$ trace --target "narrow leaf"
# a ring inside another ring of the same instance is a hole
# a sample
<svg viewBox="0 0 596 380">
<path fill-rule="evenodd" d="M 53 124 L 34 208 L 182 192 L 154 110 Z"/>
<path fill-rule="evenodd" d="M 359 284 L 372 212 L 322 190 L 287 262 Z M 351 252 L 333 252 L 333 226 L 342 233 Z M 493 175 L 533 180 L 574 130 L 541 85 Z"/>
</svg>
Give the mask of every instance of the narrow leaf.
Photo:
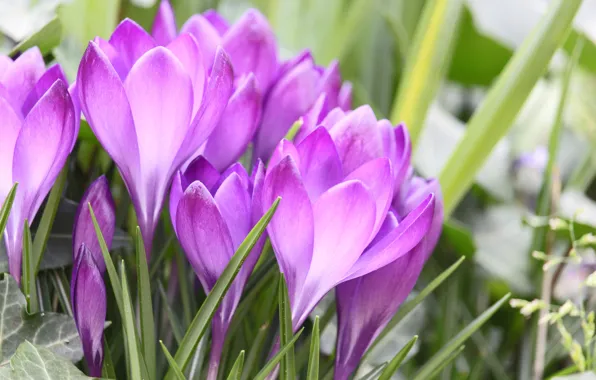
<svg viewBox="0 0 596 380">
<path fill-rule="evenodd" d="M 395 373 L 396 373 L 399 368 L 401 364 L 415 344 L 418 340 L 418 336 L 416 335 L 404 346 L 388 364 L 380 375 L 379 380 L 390 380 Z"/>
<path fill-rule="evenodd" d="M 168 362 L 170 366 L 170 369 L 173 370 L 176 379 L 179 380 L 186 380 L 186 378 L 174 359 L 164 344 L 162 340 L 159 341 L 159 342 Z"/>
<path fill-rule="evenodd" d="M 58 17 L 54 17 L 50 22 L 45 25 L 39 30 L 21 42 L 13 48 L 9 55 L 13 58 L 30 48 L 36 46 L 40 49 L 42 55 L 46 55 L 55 47 L 60 43 L 62 32 L 62 27 Z"/>
<path fill-rule="evenodd" d="M 404 73 L 400 82 L 391 114 L 391 120 L 394 125 L 404 121 L 414 145 L 417 141 L 423 128 L 427 112 L 434 99 L 445 72 L 449 65 L 452 50 L 457 32 L 457 28 L 462 10 L 463 0 L 431 0 L 426 3 L 421 19 L 418 23 L 414 37 L 413 43 L 409 50 Z"/>
<path fill-rule="evenodd" d="M 34 261 L 35 274 L 39 271 L 43 256 L 58 209 L 60 201 L 66 181 L 68 172 L 68 167 L 65 165 L 61 171 L 50 193 L 47 201 L 38 227 L 36 231 L 33 243 L 33 251 L 35 262 Z"/>
<path fill-rule="evenodd" d="M 289 341 L 287 345 L 283 346 L 280 350 L 261 370 L 255 377 L 254 380 L 264 380 L 270 372 L 274 370 L 277 365 L 283 358 L 288 351 L 293 348 L 295 343 L 305 328 L 301 328 L 296 334 L 291 341 Z"/>
<path fill-rule="evenodd" d="M 386 362 L 379 365 L 372 370 L 361 378 L 360 380 L 375 380 L 379 377 L 382 372 L 386 367 L 388 363 Z"/>
<path fill-rule="evenodd" d="M 293 336 L 292 319 L 288 292 L 285 280 L 283 276 L 280 276 L 278 289 L 280 332 L 280 342 L 281 346 L 286 346 Z M 294 349 L 290 348 L 281 362 L 280 369 L 280 380 L 294 380 L 296 375 Z"/>
<path fill-rule="evenodd" d="M 124 318 L 124 312 L 122 296 L 122 287 L 120 283 L 120 280 L 106 244 L 106 243 L 101 230 L 99 226 L 94 212 L 92 208 L 90 203 L 88 203 L 90 213 L 94 226 L 95 230 L 106 266 L 107 272 L 111 283 L 115 298 L 120 313 Z"/>
<path fill-rule="evenodd" d="M 440 181 L 443 191 L 445 214 L 449 215 L 473 183 L 477 173 L 498 141 L 505 135 L 534 86 L 545 71 L 555 51 L 565 41 L 574 18 L 581 4 L 582 0 L 555 0 L 550 3 L 549 9 L 513 56 L 488 93 L 484 101 L 474 114 L 468 124 L 465 134 L 441 172 Z"/>
<path fill-rule="evenodd" d="M 178 344 L 182 341 L 184 332 L 179 320 L 169 304 L 168 299 L 166 292 L 161 283 L 158 283 L 158 289 L 163 302 L 165 306 L 167 315 L 171 325 L 174 338 Z"/>
<path fill-rule="evenodd" d="M 227 378 L 227 380 L 240 380 L 241 378 L 244 361 L 245 352 L 246 351 L 242 350 L 239 355 L 234 364 Z"/>
<path fill-rule="evenodd" d="M 263 347 L 267 336 L 269 327 L 269 322 L 260 327 L 256 336 L 250 348 L 243 371 L 241 380 L 245 380 L 249 379 L 251 374 L 255 372 L 255 368 L 258 360 L 263 351 Z"/>
<path fill-rule="evenodd" d="M 458 261 L 453 264 L 439 275 L 411 300 L 406 302 L 400 307 L 398 311 L 383 330 L 381 332 L 371 345 L 365 354 L 362 361 L 363 361 L 373 349 L 399 322 L 441 284 L 458 268 L 465 259 L 465 257 L 461 257 Z"/>
<path fill-rule="evenodd" d="M 130 369 L 130 378 L 134 380 L 142 378 L 141 373 L 141 358 L 137 344 L 137 340 L 134 322 L 134 317 L 129 289 L 126 274 L 124 261 L 120 261 L 120 278 L 122 286 L 122 295 L 123 307 L 124 307 L 122 316 L 124 329 L 126 337 L 126 347 L 128 348 L 127 357 Z"/>
<path fill-rule="evenodd" d="M 456 335 L 429 360 L 425 364 L 417 373 L 414 380 L 421 380 L 429 379 L 436 369 L 443 365 L 458 348 L 477 330 L 490 318 L 494 315 L 499 308 L 509 299 L 510 294 L 507 294 L 473 321 Z"/>
<path fill-rule="evenodd" d="M 181 369 L 185 369 L 198 343 L 209 325 L 214 314 L 245 260 L 260 237 L 271 219 L 279 203 L 280 199 L 279 197 L 267 212 L 253 228 L 244 240 L 232 258 L 222 274 L 200 308 L 188 329 L 175 355 L 175 359 Z M 165 378 L 170 380 L 174 377 L 171 368 Z"/>
<path fill-rule="evenodd" d="M 311 335 L 310 349 L 310 353 L 306 380 L 318 380 L 319 376 L 319 367 L 320 345 L 319 318 L 319 316 L 316 316 L 314 321 L 313 328 Z"/>
<path fill-rule="evenodd" d="M 2 236 L 7 223 L 10 212 L 15 199 L 16 191 L 18 187 L 18 183 L 15 183 L 7 195 L 0 209 L 0 236 Z"/>
<path fill-rule="evenodd" d="M 27 301 L 29 314 L 34 314 L 39 311 L 39 307 L 37 294 L 36 277 L 34 268 L 33 247 L 31 234 L 27 218 L 24 223 L 23 242 L 23 248 L 22 252 L 23 258 L 22 270 L 23 274 L 22 285 L 23 283 L 23 291 Z"/>
<path fill-rule="evenodd" d="M 463 345 L 462 345 L 455 351 L 450 354 L 433 372 L 428 378 L 434 378 L 439 375 L 440 372 L 448 365 L 464 350 L 465 346 Z"/>
<path fill-rule="evenodd" d="M 136 236 L 136 259 L 139 299 L 141 341 L 142 343 L 141 350 L 147 366 L 147 370 L 150 378 L 155 378 L 156 369 L 155 364 L 156 353 L 155 348 L 155 328 L 153 312 L 151 288 L 147 261 L 143 239 L 139 228 L 137 225 Z"/>
</svg>

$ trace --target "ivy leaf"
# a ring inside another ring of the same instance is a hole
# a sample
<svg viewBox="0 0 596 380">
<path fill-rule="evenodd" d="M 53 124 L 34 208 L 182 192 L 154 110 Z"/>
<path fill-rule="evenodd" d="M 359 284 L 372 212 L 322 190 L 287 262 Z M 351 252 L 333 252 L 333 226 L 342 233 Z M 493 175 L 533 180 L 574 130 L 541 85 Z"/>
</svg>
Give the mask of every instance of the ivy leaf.
<svg viewBox="0 0 596 380">
<path fill-rule="evenodd" d="M 15 353 L 10 360 L 10 364 L 0 367 L 0 378 L 8 380 L 50 380 L 54 379 L 71 380 L 86 380 L 91 379 L 85 375 L 69 361 L 61 357 L 56 355 L 49 349 L 39 346 L 34 345 L 28 341 L 24 341 L 20 345 Z"/>
<path fill-rule="evenodd" d="M 54 353 L 74 362 L 81 360 L 83 353 L 81 343 L 74 320 L 66 314 L 50 313 L 40 313 L 29 316 L 26 311 L 26 300 L 12 276 L 6 274 L 0 282 L 0 366 L 6 365 L 22 342 L 27 340 L 36 345 L 49 349 Z"/>
</svg>

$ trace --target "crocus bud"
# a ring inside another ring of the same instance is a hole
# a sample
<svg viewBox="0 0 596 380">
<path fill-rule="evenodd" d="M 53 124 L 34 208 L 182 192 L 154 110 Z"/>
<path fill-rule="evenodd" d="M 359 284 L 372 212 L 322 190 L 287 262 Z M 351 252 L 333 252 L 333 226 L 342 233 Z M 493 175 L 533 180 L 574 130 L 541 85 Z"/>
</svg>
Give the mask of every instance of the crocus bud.
<svg viewBox="0 0 596 380">
<path fill-rule="evenodd" d="M 25 220 L 33 221 L 43 201 L 51 188 L 71 151 L 77 135 L 78 119 L 62 70 L 56 65 L 47 70 L 39 49 L 35 47 L 28 50 L 13 62 L 9 57 L 0 56 L 0 204 L 4 202 L 8 193 L 15 182 L 19 183 L 14 203 L 10 213 L 5 233 L 5 241 L 9 262 L 10 273 L 19 283 L 21 274 L 23 224 Z"/>
<path fill-rule="evenodd" d="M 175 172 L 196 153 L 219 122 L 233 89 L 233 75 L 228 56 L 222 49 L 217 49 L 209 76 L 202 62 L 200 50 L 194 38 L 188 34 L 181 34 L 165 47 L 158 46 L 152 37 L 133 21 L 125 19 L 116 29 L 108 42 L 98 40 L 90 42 L 79 67 L 77 86 L 82 110 L 91 128 L 104 148 L 116 163 L 131 195 L 148 255 L 150 255 L 153 236 L 168 187 Z"/>
<path fill-rule="evenodd" d="M 240 164 L 233 165 L 220 175 L 203 157 L 198 157 L 189 167 L 185 173 L 179 172 L 175 178 L 172 186 L 170 204 L 171 211 L 176 208 L 174 225 L 177 235 L 190 262 L 206 293 L 210 292 L 237 249 L 253 227 L 262 216 L 260 195 L 264 176 L 264 166 L 260 162 L 255 169 L 255 174 L 251 179 Z M 208 379 L 216 379 L 221 353 L 227 330 L 239 301 L 245 284 L 257 261 L 264 244 L 264 235 L 254 247 L 225 296 L 212 321 L 212 340 Z"/>
<path fill-rule="evenodd" d="M 108 249 L 111 247 L 115 226 L 115 209 L 107 179 L 102 175 L 91 184 L 85 193 L 78 207 L 75 217 L 73 236 L 73 267 L 71 285 L 71 299 L 74 318 L 82 342 L 84 354 L 89 367 L 90 375 L 96 377 L 100 377 L 103 359 L 103 333 L 106 314 L 106 292 L 103 277 L 105 270 L 105 263 L 89 209 L 89 205 L 91 205 Z"/>
</svg>

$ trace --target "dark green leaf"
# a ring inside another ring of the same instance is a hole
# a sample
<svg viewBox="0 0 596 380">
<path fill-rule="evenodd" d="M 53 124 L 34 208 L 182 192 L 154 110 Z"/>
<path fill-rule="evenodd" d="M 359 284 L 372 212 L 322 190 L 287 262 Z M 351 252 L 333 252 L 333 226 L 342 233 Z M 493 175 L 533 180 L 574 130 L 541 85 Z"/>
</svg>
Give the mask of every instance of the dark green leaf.
<svg viewBox="0 0 596 380">
<path fill-rule="evenodd" d="M 159 342 L 161 346 L 163 352 L 166 357 L 171 369 L 173 370 L 175 377 L 178 380 L 186 380 L 186 378 L 182 372 L 166 347 L 163 342 L 163 341 L 160 340 Z"/>
<path fill-rule="evenodd" d="M 27 340 L 37 345 L 49 348 L 56 354 L 75 362 L 80 360 L 83 355 L 81 343 L 77 329 L 73 319 L 67 315 L 47 312 L 42 314 L 27 315 L 26 310 L 26 300 L 13 277 L 9 275 L 4 275 L 4 279 L 0 280 L 0 315 L 3 320 L 10 323 L 0 324 L 0 366 L 6 365 L 21 343 Z"/>
<path fill-rule="evenodd" d="M 126 341 L 127 353 L 127 360 L 129 364 L 130 372 L 130 378 L 135 380 L 138 379 L 142 379 L 141 370 L 141 365 L 142 361 L 137 342 L 134 313 L 133 313 L 131 300 L 125 268 L 123 259 L 120 263 L 120 279 L 122 286 L 122 291 L 123 311 L 122 316 Z"/>
<path fill-rule="evenodd" d="M 139 226 L 137 227 L 136 234 L 136 259 L 138 286 L 140 309 L 140 319 L 141 341 L 142 342 L 141 351 L 145 360 L 150 378 L 154 378 L 156 373 L 155 364 L 156 353 L 155 348 L 155 328 L 153 312 L 151 287 L 145 249 Z"/>
<path fill-rule="evenodd" d="M 463 346 L 461 346 L 451 353 L 449 355 L 433 372 L 428 378 L 434 378 L 439 375 L 440 372 L 448 365 L 464 350 L 465 346 L 461 345 Z"/>
<path fill-rule="evenodd" d="M 13 204 L 18 186 L 18 183 L 15 183 L 7 195 L 0 209 L 0 236 L 2 236 L 7 223 L 9 214 Z"/>
<path fill-rule="evenodd" d="M 261 370 L 255 377 L 254 380 L 264 380 L 271 371 L 273 371 L 277 365 L 283 358 L 285 356 L 286 352 L 293 348 L 295 343 L 303 331 L 304 328 L 301 328 L 296 334 L 293 338 L 287 345 L 283 346 L 280 350 Z"/>
<path fill-rule="evenodd" d="M 493 316 L 496 312 L 509 298 L 511 294 L 507 294 L 487 310 L 474 320 L 454 337 L 443 347 L 428 361 L 427 361 L 417 373 L 414 379 L 417 380 L 425 380 L 431 378 L 430 376 L 448 360 L 454 352 L 456 352 L 466 340 L 488 320 Z"/>
<path fill-rule="evenodd" d="M 267 212 L 259 221 L 244 240 L 209 294 L 190 325 L 176 353 L 175 357 L 176 361 L 181 369 L 185 369 L 198 343 L 209 325 L 214 314 L 245 260 L 260 237 L 271 219 L 279 203 L 280 199 L 279 197 Z M 166 379 L 170 380 L 174 377 L 171 369 L 166 376 Z"/>
<path fill-rule="evenodd" d="M 407 355 L 413 347 L 417 340 L 418 340 L 418 336 L 414 336 L 396 355 L 388 364 L 380 375 L 379 380 L 390 380 L 395 373 L 396 373 L 404 359 L 405 359 Z"/>
<path fill-rule="evenodd" d="M 184 332 L 180 322 L 172 308 L 170 304 L 169 305 L 169 300 L 165 290 L 162 284 L 158 282 L 158 289 L 164 305 L 165 305 L 167 316 L 171 326 L 175 341 L 179 344 L 182 341 Z"/>
<path fill-rule="evenodd" d="M 28 220 L 25 218 L 23 234 L 23 246 L 22 253 L 23 257 L 22 266 L 22 282 L 23 292 L 27 301 L 28 311 L 31 315 L 39 311 L 39 307 L 37 293 L 36 278 L 37 278 L 34 267 L 34 256 L 32 240 Z"/>
<path fill-rule="evenodd" d="M 310 351 L 308 367 L 307 375 L 306 380 L 318 380 L 319 376 L 319 367 L 320 345 L 319 317 L 317 315 L 314 321 L 312 333 L 311 334 Z"/>
<path fill-rule="evenodd" d="M 280 342 L 281 346 L 286 346 L 293 336 L 292 322 L 292 318 L 288 292 L 285 280 L 283 276 L 280 276 L 278 291 L 279 321 L 280 321 Z M 294 380 L 296 375 L 294 349 L 290 348 L 281 362 L 280 369 L 280 380 Z"/>
<path fill-rule="evenodd" d="M 443 225 L 443 229 L 441 237 L 441 242 L 448 245 L 455 252 L 459 255 L 469 258 L 473 257 L 476 250 L 476 246 L 471 233 L 468 229 L 458 222 L 452 219 L 447 221 Z"/>
</svg>

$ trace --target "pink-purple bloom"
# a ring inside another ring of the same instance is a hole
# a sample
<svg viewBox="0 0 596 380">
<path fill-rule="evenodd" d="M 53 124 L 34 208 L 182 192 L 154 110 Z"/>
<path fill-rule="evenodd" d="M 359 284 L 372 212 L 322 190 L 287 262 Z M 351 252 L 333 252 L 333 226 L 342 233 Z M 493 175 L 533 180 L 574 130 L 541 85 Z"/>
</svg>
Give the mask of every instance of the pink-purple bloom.
<svg viewBox="0 0 596 380">
<path fill-rule="evenodd" d="M 430 228 L 434 213 L 435 195 L 429 194 L 421 200 L 401 220 L 398 226 L 381 237 L 376 238 L 384 223 L 395 193 L 394 171 L 392 161 L 381 153 L 356 168 L 351 168 L 342 161 L 341 145 L 335 142 L 330 132 L 321 125 L 296 145 L 284 140 L 279 144 L 270 161 L 263 187 L 263 208 L 269 207 L 277 197 L 281 196 L 282 200 L 267 229 L 279 264 L 288 286 L 294 328 L 299 327 L 321 298 L 338 284 L 366 275 L 391 263 L 403 256 L 420 243 Z M 363 144 L 355 134 L 353 144 Z"/>
<path fill-rule="evenodd" d="M 185 172 L 178 172 L 173 182 L 170 197 L 170 207 L 173 225 L 182 246 L 206 293 L 211 291 L 217 280 L 244 239 L 263 214 L 260 195 L 264 177 L 264 165 L 259 161 L 251 178 L 239 163 L 233 165 L 221 174 L 201 155 L 189 165 Z M 208 379 L 216 379 L 221 353 L 227 330 L 239 301 L 245 284 L 257 261 L 263 246 L 265 237 L 261 237 L 248 257 L 224 298 L 212 321 L 212 335 L 211 354 Z"/>
<path fill-rule="evenodd" d="M 89 368 L 89 375 L 95 377 L 101 376 L 104 353 L 103 348 L 103 333 L 107 307 L 106 290 L 103 278 L 106 267 L 89 209 L 89 204 L 93 209 L 95 216 L 109 250 L 111 246 L 115 228 L 115 207 L 110 191 L 107 179 L 103 175 L 89 186 L 80 203 L 76 213 L 73 234 L 73 267 L 71 285 L 71 298 L 73 314 L 81 340 L 85 357 Z"/>
<path fill-rule="evenodd" d="M 78 133 L 78 113 L 69 93 L 67 84 L 64 74 L 58 64 L 46 70 L 43 58 L 38 48 L 34 47 L 26 51 L 14 61 L 7 57 L 0 55 L 0 203 L 4 202 L 8 193 L 15 182 L 19 183 L 15 199 L 4 236 L 8 255 L 10 273 L 20 283 L 22 254 L 22 236 L 25 219 L 32 223 L 43 201 L 51 188 L 73 147 Z"/>
<path fill-rule="evenodd" d="M 215 48 L 214 57 L 209 70 L 204 64 L 202 51 L 192 35 L 183 32 L 165 46 L 161 46 L 137 24 L 127 18 L 120 23 L 108 41 L 97 38 L 89 44 L 79 68 L 77 85 L 82 111 L 98 139 L 115 162 L 130 193 L 136 212 L 148 255 L 151 251 L 152 239 L 168 187 L 175 172 L 199 150 L 219 122 L 233 89 L 233 72 L 228 55 L 220 48 Z"/>
</svg>

